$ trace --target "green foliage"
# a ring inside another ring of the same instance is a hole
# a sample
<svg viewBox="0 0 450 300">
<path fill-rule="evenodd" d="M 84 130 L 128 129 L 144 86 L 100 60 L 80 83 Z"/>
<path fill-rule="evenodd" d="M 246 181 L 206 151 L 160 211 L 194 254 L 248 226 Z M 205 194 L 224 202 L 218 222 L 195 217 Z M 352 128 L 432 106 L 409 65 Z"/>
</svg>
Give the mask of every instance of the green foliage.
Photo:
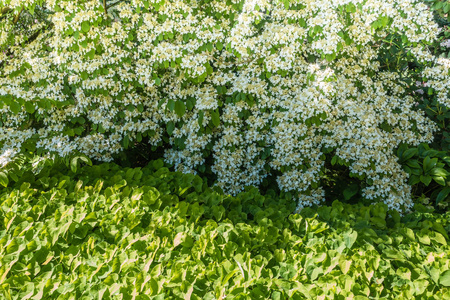
<svg viewBox="0 0 450 300">
<path fill-rule="evenodd" d="M 450 194 L 450 157 L 448 151 L 440 151 L 430 148 L 427 144 L 422 144 L 417 147 L 412 148 L 402 144 L 397 151 L 397 155 L 404 169 L 409 175 L 409 184 L 413 186 L 415 195 L 425 197 L 432 200 L 432 204 L 440 208 L 446 209 L 450 201 L 449 192 Z"/>
<path fill-rule="evenodd" d="M 369 206 L 344 204 L 337 201 L 330 206 L 304 209 L 301 214 L 292 214 L 296 203 L 278 198 L 270 190 L 263 196 L 254 187 L 233 197 L 209 188 L 199 176 L 170 172 L 160 159 L 143 168 L 122 168 L 112 163 L 77 168 L 76 174 L 63 164 L 45 168 L 34 177 L 19 180 L 0 193 L 0 298 L 5 299 L 285 299 L 352 298 L 446 299 L 450 297 L 449 248 L 450 213 L 439 215 L 429 213 L 425 207 L 418 205 L 416 213 L 401 218 L 397 212 L 388 210 L 386 205 L 381 203 Z"/>
<path fill-rule="evenodd" d="M 434 12 L 437 23 L 441 26 L 448 26 L 450 23 L 450 1 L 446 0 L 425 0 L 423 1 L 429 5 L 431 10 Z M 450 36 L 450 30 L 449 32 L 447 27 L 445 32 L 447 33 L 446 37 Z"/>
<path fill-rule="evenodd" d="M 36 176 L 47 176 L 48 174 L 49 167 L 60 168 L 66 168 L 70 169 L 72 175 L 76 173 L 78 168 L 83 165 L 87 165 L 92 166 L 92 162 L 89 158 L 82 154 L 77 153 L 63 158 L 55 156 L 41 156 L 30 153 L 21 153 L 16 160 L 7 163 L 0 172 L 0 186 L 7 187 L 10 182 L 16 185 L 20 182 L 30 182 Z"/>
</svg>

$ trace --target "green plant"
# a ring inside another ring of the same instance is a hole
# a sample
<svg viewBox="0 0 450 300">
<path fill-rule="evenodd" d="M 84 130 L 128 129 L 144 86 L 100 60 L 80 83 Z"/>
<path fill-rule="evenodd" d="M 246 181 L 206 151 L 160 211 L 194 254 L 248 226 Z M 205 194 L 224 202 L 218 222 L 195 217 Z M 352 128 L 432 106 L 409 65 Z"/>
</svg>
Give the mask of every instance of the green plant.
<svg viewBox="0 0 450 300">
<path fill-rule="evenodd" d="M 441 300 L 450 297 L 449 246 L 450 214 L 432 214 L 424 206 L 417 206 L 414 213 L 402 218 L 383 203 L 366 206 L 359 204 L 350 205 L 336 201 L 330 206 L 306 208 L 299 214 L 292 214 L 296 204 L 288 199 L 281 199 L 269 190 L 264 196 L 252 187 L 232 198 L 216 188 L 210 189 L 199 176 L 170 172 L 160 159 L 143 168 L 123 168 L 111 163 L 78 168 L 76 173 L 63 164 L 47 166 L 35 177 L 14 183 L 0 191 L 0 295 L 3 299 L 272 299 L 309 299 L 347 297 L 366 299 L 391 298 L 406 299 L 421 298 Z"/>
<path fill-rule="evenodd" d="M 400 162 L 405 170 L 409 175 L 409 184 L 415 187 L 413 193 L 419 196 L 425 195 L 431 198 L 431 199 L 436 206 L 447 207 L 450 200 L 449 196 L 450 190 L 450 157 L 448 151 L 438 151 L 425 144 L 421 144 L 416 148 L 408 147 L 405 145 L 400 146 L 396 153 Z"/>
</svg>

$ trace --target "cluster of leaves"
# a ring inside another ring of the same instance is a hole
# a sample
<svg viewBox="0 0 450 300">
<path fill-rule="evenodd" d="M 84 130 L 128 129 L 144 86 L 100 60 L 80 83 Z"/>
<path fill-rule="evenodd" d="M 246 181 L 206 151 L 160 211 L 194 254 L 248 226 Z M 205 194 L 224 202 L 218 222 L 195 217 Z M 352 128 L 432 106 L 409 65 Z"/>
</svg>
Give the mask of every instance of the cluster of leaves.
<svg viewBox="0 0 450 300">
<path fill-rule="evenodd" d="M 414 186 L 414 194 L 421 197 L 421 199 L 427 202 L 431 199 L 433 205 L 446 209 L 450 201 L 449 197 L 450 191 L 450 157 L 448 152 L 435 150 L 424 144 L 422 144 L 417 147 L 407 147 L 405 144 L 398 148 L 397 154 L 401 163 L 403 164 L 403 168 L 410 174 L 409 183 Z"/>
<path fill-rule="evenodd" d="M 40 172 L 49 168 L 50 167 L 65 167 L 70 168 L 74 173 L 82 162 L 92 167 L 92 161 L 84 155 L 80 154 L 74 154 L 64 158 L 58 157 L 54 155 L 50 156 L 39 156 L 32 153 L 26 153 L 26 152 L 18 155 L 17 159 L 6 164 L 0 172 L 0 186 L 7 187 L 10 185 L 17 184 L 17 182 L 24 182 L 33 181 L 35 176 L 41 173 Z"/>
<path fill-rule="evenodd" d="M 444 29 L 443 33 L 445 38 L 450 38 L 450 28 L 448 27 L 450 24 L 450 1 L 446 0 L 424 0 L 424 2 L 428 4 L 430 8 L 434 13 L 436 22 Z"/>
<path fill-rule="evenodd" d="M 321 299 L 338 297 L 360 299 L 390 298 L 409 299 L 416 298 L 445 299 L 450 297 L 449 244 L 450 214 L 436 215 L 423 209 L 402 219 L 397 212 L 388 210 L 386 205 L 381 203 L 369 206 L 344 204 L 337 201 L 328 207 L 306 208 L 299 214 L 291 214 L 296 205 L 291 201 L 283 202 L 270 191 L 262 196 L 254 187 L 234 197 L 224 195 L 221 191 L 209 188 L 199 176 L 170 172 L 160 159 L 143 168 L 123 168 L 108 163 L 69 170 L 63 166 L 45 167 L 35 178 L 27 178 L 0 192 L 0 294 L 2 299 L 289 299 Z"/>
</svg>

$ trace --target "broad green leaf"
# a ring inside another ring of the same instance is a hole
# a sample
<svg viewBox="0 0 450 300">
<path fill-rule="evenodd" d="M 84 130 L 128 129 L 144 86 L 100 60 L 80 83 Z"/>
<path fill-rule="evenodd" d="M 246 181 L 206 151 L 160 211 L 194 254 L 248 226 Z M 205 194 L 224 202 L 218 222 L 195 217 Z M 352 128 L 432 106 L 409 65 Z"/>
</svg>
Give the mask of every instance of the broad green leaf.
<svg viewBox="0 0 450 300">
<path fill-rule="evenodd" d="M 449 174 L 445 169 L 441 168 L 439 168 L 435 167 L 430 170 L 430 175 L 434 176 L 447 177 Z"/>
<path fill-rule="evenodd" d="M 90 25 L 88 21 L 83 21 L 81 24 L 81 28 L 83 32 L 87 33 L 90 29 Z"/>
<path fill-rule="evenodd" d="M 214 126 L 216 127 L 220 125 L 220 119 L 219 112 L 217 111 L 212 111 L 211 114 L 211 119 Z"/>
<path fill-rule="evenodd" d="M 351 199 L 354 195 L 356 195 L 359 190 L 359 189 L 358 185 L 353 184 L 348 187 L 343 191 L 344 199 L 347 200 Z"/>
<path fill-rule="evenodd" d="M 183 232 L 179 232 L 179 234 L 178 232 L 174 238 L 173 243 L 174 247 L 176 247 L 180 244 L 181 244 L 182 241 L 184 237 L 184 233 Z"/>
<path fill-rule="evenodd" d="M 430 237 L 430 239 L 431 239 L 439 243 L 439 244 L 446 245 L 447 245 L 447 244 L 446 240 L 442 234 L 437 232 L 433 232 Z"/>
<path fill-rule="evenodd" d="M 420 181 L 426 185 L 427 186 L 431 183 L 432 177 L 428 175 L 421 175 L 420 177 Z"/>
<path fill-rule="evenodd" d="M 436 204 L 440 203 L 442 201 L 447 198 L 450 193 L 450 187 L 446 187 L 442 189 L 439 193 L 436 199 Z"/>
<path fill-rule="evenodd" d="M 449 270 L 442 272 L 439 278 L 439 284 L 443 285 L 444 286 L 450 287 L 450 270 Z"/>
<path fill-rule="evenodd" d="M 33 102 L 27 101 L 26 100 L 25 105 L 26 111 L 31 114 L 34 113 L 35 109 L 35 106 Z"/>
<path fill-rule="evenodd" d="M 178 101 L 175 102 L 174 108 L 176 113 L 180 118 L 185 114 L 186 110 L 186 109 L 185 105 L 183 101 L 178 100 Z"/>
<path fill-rule="evenodd" d="M 168 122 L 166 127 L 167 131 L 168 134 L 171 135 L 172 135 L 173 131 L 175 128 L 175 124 L 171 121 L 169 122 Z"/>
<path fill-rule="evenodd" d="M 442 186 L 445 186 L 446 184 L 446 179 L 445 181 L 444 177 L 436 176 L 434 176 L 432 177 L 434 181 Z"/>
<path fill-rule="evenodd" d="M 438 160 L 438 158 L 431 158 L 428 156 L 424 158 L 423 164 L 423 168 L 425 173 L 429 172 L 436 164 Z"/>
<path fill-rule="evenodd" d="M 17 114 L 21 111 L 21 107 L 20 103 L 15 100 L 12 100 L 9 105 L 9 107 L 12 113 Z"/>
<path fill-rule="evenodd" d="M 383 250 L 383 255 L 389 259 L 402 260 L 404 260 L 404 256 L 401 253 L 401 252 L 394 249 L 388 249 L 390 248 Z"/>
<path fill-rule="evenodd" d="M 413 230 L 409 228 L 405 228 L 404 227 L 403 232 L 406 237 L 408 237 L 409 240 L 414 241 L 415 241 L 415 236 Z"/>
<path fill-rule="evenodd" d="M 201 128 L 203 125 L 204 112 L 202 111 L 200 111 L 198 117 L 198 123 Z"/>
<path fill-rule="evenodd" d="M 358 233 L 355 231 L 351 230 L 344 233 L 344 240 L 345 244 L 348 249 L 351 249 L 356 240 L 358 236 Z"/>
<path fill-rule="evenodd" d="M 7 186 L 9 182 L 8 176 L 3 172 L 0 172 L 0 185 L 5 186 L 3 187 L 7 187 Z"/>
<path fill-rule="evenodd" d="M 343 274 L 347 274 L 350 269 L 351 265 L 352 265 L 352 261 L 350 260 L 345 259 L 345 256 L 343 255 L 341 255 L 339 259 L 339 265 L 341 270 Z"/>
<path fill-rule="evenodd" d="M 408 160 L 414 156 L 418 153 L 418 149 L 416 148 L 410 148 L 403 152 L 403 153 L 401 157 L 402 160 L 404 161 Z"/>
<path fill-rule="evenodd" d="M 417 160 L 409 160 L 405 163 L 410 167 L 413 168 L 417 168 L 417 169 L 421 168 L 420 164 L 419 163 Z"/>
<path fill-rule="evenodd" d="M 176 102 L 174 100 L 170 99 L 169 99 L 167 104 L 167 108 L 171 111 L 173 112 L 175 110 Z"/>
</svg>

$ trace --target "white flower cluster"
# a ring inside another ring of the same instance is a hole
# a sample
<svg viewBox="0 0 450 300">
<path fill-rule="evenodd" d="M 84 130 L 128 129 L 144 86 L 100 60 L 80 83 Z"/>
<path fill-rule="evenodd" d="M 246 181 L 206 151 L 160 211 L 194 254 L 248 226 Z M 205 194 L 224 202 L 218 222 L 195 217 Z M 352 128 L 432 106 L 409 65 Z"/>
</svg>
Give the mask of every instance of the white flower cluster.
<svg viewBox="0 0 450 300">
<path fill-rule="evenodd" d="M 217 175 L 219 187 L 235 195 L 246 186 L 259 186 L 268 175 L 278 174 L 277 183 L 283 191 L 294 193 L 299 201 L 299 208 L 321 202 L 325 193 L 319 185 L 324 174 L 326 149 L 347 164 L 353 175 L 373 181 L 363 192 L 365 197 L 387 203 L 393 209 L 408 209 L 412 203 L 406 174 L 397 162 L 394 151 L 400 143 L 416 144 L 431 141 L 435 126 L 415 107 L 415 96 L 409 94 L 399 72 L 382 70 L 377 58 L 380 41 L 389 34 L 404 35 L 413 55 L 428 64 L 423 74 L 439 93 L 440 101 L 447 106 L 450 81 L 448 60 L 432 58 L 424 45 L 434 40 L 439 31 L 425 5 L 415 0 L 301 0 L 279 1 L 275 0 L 147 1 L 135 0 L 114 5 L 115 19 L 105 16 L 101 1 L 46 0 L 47 7 L 56 11 L 52 16 L 53 27 L 24 47 L 13 46 L 14 58 L 0 60 L 0 108 L 2 127 L 0 131 L 0 154 L 19 148 L 26 139 L 35 138 L 37 148 L 63 156 L 79 151 L 97 160 L 108 161 L 125 147 L 148 136 L 151 146 L 169 145 L 164 158 L 182 172 L 197 172 L 205 163 L 205 159 L 213 159 L 211 169 Z"/>
<path fill-rule="evenodd" d="M 447 107 L 450 107 L 450 94 L 449 90 L 450 84 L 450 59 L 446 58 L 438 58 L 434 60 L 433 66 L 425 68 L 423 72 L 423 76 L 427 79 L 427 85 L 433 88 L 437 93 L 437 98 L 440 103 L 441 104 Z"/>
<path fill-rule="evenodd" d="M 17 149 L 5 149 L 0 157 L 0 168 L 1 168 L 5 167 L 8 163 L 12 161 L 15 155 L 17 155 L 18 151 Z"/>
<path fill-rule="evenodd" d="M 441 47 L 445 47 L 450 48 L 450 39 L 447 39 L 442 42 L 441 41 L 441 45 L 440 43 Z"/>
</svg>

